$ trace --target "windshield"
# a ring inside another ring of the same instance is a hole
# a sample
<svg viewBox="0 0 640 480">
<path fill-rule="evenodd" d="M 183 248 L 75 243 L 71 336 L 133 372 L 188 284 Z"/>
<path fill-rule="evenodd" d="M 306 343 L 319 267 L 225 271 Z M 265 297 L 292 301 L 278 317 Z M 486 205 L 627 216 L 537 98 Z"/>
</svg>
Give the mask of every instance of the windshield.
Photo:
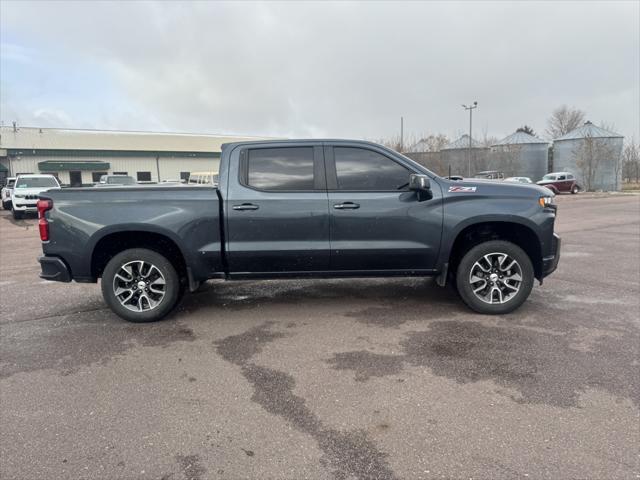
<svg viewBox="0 0 640 480">
<path fill-rule="evenodd" d="M 128 185 L 132 185 L 136 183 L 134 179 L 132 177 L 128 176 L 111 176 L 113 177 L 108 177 L 107 182 L 109 184 Z"/>
<path fill-rule="evenodd" d="M 543 178 L 543 180 L 555 180 L 555 175 L 545 175 Z"/>
<path fill-rule="evenodd" d="M 15 187 L 16 189 L 27 188 L 53 187 L 58 187 L 56 180 L 52 177 L 34 177 L 30 178 L 19 178 L 17 183 Z"/>
</svg>

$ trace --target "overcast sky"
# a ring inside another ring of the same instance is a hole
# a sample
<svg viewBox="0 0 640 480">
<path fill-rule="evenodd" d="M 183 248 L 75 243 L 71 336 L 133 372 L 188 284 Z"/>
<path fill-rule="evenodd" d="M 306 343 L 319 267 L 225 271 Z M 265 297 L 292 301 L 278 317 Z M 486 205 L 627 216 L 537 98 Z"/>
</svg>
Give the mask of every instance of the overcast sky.
<svg viewBox="0 0 640 480">
<path fill-rule="evenodd" d="M 404 116 L 407 135 L 442 132 L 452 137 L 468 130 L 468 115 L 460 105 L 478 100 L 479 106 L 474 115 L 474 137 L 490 134 L 501 138 L 526 123 L 543 135 L 548 115 L 557 106 L 565 104 L 583 109 L 594 123 L 605 122 L 627 137 L 640 138 L 640 2 L 416 2 L 334 3 L 106 2 L 0 1 L 1 29 L 0 118 L 5 126 L 16 120 L 20 125 L 31 126 L 221 133 L 298 137 L 342 137 L 375 139 L 397 135 L 400 116 Z"/>
</svg>

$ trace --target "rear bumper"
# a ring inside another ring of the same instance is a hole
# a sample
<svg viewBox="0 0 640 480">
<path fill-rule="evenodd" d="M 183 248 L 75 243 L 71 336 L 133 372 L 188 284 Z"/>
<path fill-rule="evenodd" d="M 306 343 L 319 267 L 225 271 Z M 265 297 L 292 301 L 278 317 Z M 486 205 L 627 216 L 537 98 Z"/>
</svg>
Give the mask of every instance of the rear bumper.
<svg viewBox="0 0 640 480">
<path fill-rule="evenodd" d="M 53 281 L 68 282 L 72 280 L 71 272 L 63 260 L 57 257 L 49 256 L 39 256 L 38 260 L 41 266 L 40 278 Z"/>
<path fill-rule="evenodd" d="M 560 258 L 561 244 L 561 238 L 555 233 L 553 234 L 552 243 L 551 254 L 543 258 L 543 277 L 547 276 L 554 272 L 557 268 L 558 263 Z"/>
</svg>

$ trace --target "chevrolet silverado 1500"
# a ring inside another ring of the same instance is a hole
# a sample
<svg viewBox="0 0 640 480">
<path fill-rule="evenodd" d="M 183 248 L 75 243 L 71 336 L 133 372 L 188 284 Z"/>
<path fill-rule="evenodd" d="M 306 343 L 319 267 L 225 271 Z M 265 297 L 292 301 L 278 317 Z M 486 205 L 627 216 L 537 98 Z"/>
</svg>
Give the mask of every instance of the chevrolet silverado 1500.
<svg viewBox="0 0 640 480">
<path fill-rule="evenodd" d="M 556 208 L 552 192 L 539 186 L 481 180 L 447 181 L 398 153 L 370 142 L 337 140 L 275 141 L 231 143 L 223 146 L 217 185 L 164 185 L 55 189 L 42 194 L 38 203 L 39 225 L 44 255 L 39 258 L 44 280 L 94 282 L 100 278 L 105 303 L 119 316 L 133 322 L 156 321 L 170 312 L 186 290 L 194 291 L 201 282 L 211 279 L 314 277 L 433 276 L 440 287 L 451 281 L 464 302 L 473 310 L 487 314 L 508 313 L 521 305 L 528 298 L 536 278 L 540 281 L 557 268 L 561 241 L 554 231 Z"/>
</svg>

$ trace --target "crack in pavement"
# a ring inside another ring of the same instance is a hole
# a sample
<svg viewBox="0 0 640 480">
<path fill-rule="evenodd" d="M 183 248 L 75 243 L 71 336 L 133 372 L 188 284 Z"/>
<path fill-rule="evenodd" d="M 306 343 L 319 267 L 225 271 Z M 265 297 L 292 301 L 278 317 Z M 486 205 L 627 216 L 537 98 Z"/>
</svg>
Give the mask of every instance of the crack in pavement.
<svg viewBox="0 0 640 480">
<path fill-rule="evenodd" d="M 251 399 L 269 413 L 281 417 L 290 423 L 298 430 L 309 435 L 316 441 L 324 456 L 321 462 L 330 469 L 337 480 L 345 480 L 349 478 L 389 480 L 397 478 L 386 460 L 387 454 L 380 451 L 363 430 L 349 431 L 345 432 L 324 426 L 322 422 L 307 406 L 305 399 L 294 393 L 295 381 L 292 376 L 284 372 L 258 365 L 250 361 L 253 356 L 261 352 L 264 345 L 287 335 L 269 330 L 273 322 L 268 322 L 238 335 L 230 336 L 214 343 L 219 354 L 227 361 L 241 367 L 242 376 L 252 384 L 254 392 Z"/>
</svg>

